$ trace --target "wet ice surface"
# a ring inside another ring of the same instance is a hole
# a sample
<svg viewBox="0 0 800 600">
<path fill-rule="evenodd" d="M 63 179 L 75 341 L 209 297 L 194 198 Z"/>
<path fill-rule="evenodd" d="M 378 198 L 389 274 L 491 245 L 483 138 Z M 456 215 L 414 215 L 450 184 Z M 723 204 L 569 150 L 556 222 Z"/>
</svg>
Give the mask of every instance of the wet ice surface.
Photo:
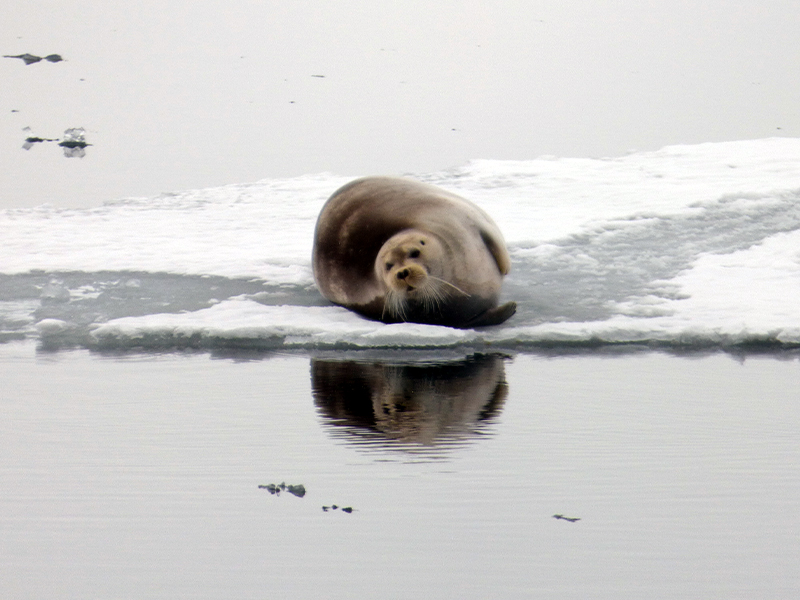
<svg viewBox="0 0 800 600">
<path fill-rule="evenodd" d="M 259 598 L 265 596 L 347 598 L 380 597 L 491 598 L 793 598 L 798 594 L 800 461 L 797 356 L 786 352 L 768 357 L 639 353 L 514 354 L 461 357 L 453 350 L 330 351 L 292 355 L 257 352 L 98 355 L 82 351 L 36 353 L 32 342 L 0 344 L 1 405 L 0 436 L 0 554 L 4 593 L 13 598 Z M 303 485 L 303 495 L 272 494 L 262 485 Z"/>
<path fill-rule="evenodd" d="M 4 238 L 0 264 L 0 339 L 35 339 L 47 347 L 129 348 L 198 347 L 260 348 L 499 347 L 552 344 L 645 343 L 676 346 L 798 345 L 800 336 L 800 139 L 774 139 L 683 146 L 607 159 L 542 158 L 529 161 L 474 161 L 458 169 L 415 177 L 460 193 L 488 210 L 505 234 L 512 257 L 512 271 L 505 281 L 503 300 L 516 300 L 519 313 L 502 326 L 473 332 L 410 324 L 386 325 L 366 321 L 324 301 L 315 288 L 309 264 L 315 219 L 326 198 L 349 178 L 325 174 L 168 194 L 156 198 L 120 200 L 95 209 L 67 210 L 46 207 L 2 211 L 0 217 Z"/>
</svg>

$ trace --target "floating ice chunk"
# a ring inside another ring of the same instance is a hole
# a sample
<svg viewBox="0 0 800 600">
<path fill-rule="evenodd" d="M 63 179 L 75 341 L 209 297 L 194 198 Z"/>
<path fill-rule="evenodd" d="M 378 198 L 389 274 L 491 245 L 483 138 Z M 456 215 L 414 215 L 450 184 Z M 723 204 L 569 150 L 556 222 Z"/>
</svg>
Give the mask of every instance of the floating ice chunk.
<svg viewBox="0 0 800 600">
<path fill-rule="evenodd" d="M 36 324 L 36 328 L 39 334 L 43 336 L 57 335 L 65 332 L 70 329 L 70 325 L 66 322 L 60 319 L 46 318 L 48 319 L 43 319 Z"/>
</svg>

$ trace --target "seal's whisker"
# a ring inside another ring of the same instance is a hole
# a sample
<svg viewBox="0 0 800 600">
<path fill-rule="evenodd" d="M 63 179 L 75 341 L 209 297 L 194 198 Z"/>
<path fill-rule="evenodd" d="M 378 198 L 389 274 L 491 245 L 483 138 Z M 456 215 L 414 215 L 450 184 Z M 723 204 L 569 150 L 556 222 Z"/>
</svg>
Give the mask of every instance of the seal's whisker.
<svg viewBox="0 0 800 600">
<path fill-rule="evenodd" d="M 383 320 L 388 309 L 390 315 L 406 322 L 406 301 L 402 295 L 390 289 L 385 296 L 381 320 Z"/>
<path fill-rule="evenodd" d="M 433 312 L 434 310 L 439 311 L 441 310 L 441 305 L 444 298 L 443 294 L 438 290 L 434 291 L 436 292 L 430 295 L 429 300 L 430 312 Z"/>
<path fill-rule="evenodd" d="M 424 310 L 429 313 L 441 310 L 442 303 L 446 298 L 446 292 L 441 286 L 435 285 L 429 285 L 421 290 L 421 297 Z"/>
<path fill-rule="evenodd" d="M 430 278 L 441 282 L 453 288 L 462 294 L 467 297 L 470 297 L 470 295 L 453 284 L 443 279 L 436 277 L 432 275 L 428 275 Z"/>
</svg>

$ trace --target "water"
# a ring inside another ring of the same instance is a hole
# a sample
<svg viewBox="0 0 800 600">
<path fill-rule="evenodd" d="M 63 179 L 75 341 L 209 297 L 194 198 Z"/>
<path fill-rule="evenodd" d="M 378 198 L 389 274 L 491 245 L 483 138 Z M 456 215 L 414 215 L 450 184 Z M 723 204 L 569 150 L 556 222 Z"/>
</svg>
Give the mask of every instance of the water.
<svg viewBox="0 0 800 600">
<path fill-rule="evenodd" d="M 266 354 L 254 352 L 94 355 L 84 350 L 44 353 L 28 341 L 0 344 L 0 456 L 0 588 L 8 598 L 261 598 L 265 597 L 388 598 L 795 598 L 800 591 L 800 515 L 796 500 L 800 492 L 798 365 L 797 355 L 671 354 L 609 350 L 595 352 L 432 357 L 423 352 Z M 306 496 L 271 495 L 259 484 L 304 484 Z M 352 514 L 322 507 L 353 507 Z"/>
</svg>

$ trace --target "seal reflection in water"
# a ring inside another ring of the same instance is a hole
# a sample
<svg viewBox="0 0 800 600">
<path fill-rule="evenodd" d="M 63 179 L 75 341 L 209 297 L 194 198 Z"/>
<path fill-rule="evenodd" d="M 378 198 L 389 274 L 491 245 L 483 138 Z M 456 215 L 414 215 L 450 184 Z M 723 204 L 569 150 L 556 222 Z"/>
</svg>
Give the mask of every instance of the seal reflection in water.
<svg viewBox="0 0 800 600">
<path fill-rule="evenodd" d="M 444 445 L 479 434 L 483 425 L 500 412 L 508 393 L 504 370 L 504 357 L 497 355 L 475 355 L 465 360 L 440 364 L 406 365 L 315 359 L 311 360 L 311 381 L 313 397 L 320 414 L 336 426 L 343 427 L 354 441 L 415 444 L 426 446 Z"/>
<path fill-rule="evenodd" d="M 437 187 L 406 179 L 390 177 L 371 177 L 354 181 L 337 190 L 323 207 L 316 225 L 312 263 L 317 286 L 326 298 L 368 318 L 389 323 L 406 321 L 466 328 L 501 324 L 516 312 L 516 304 L 511 302 L 498 306 L 503 277 L 510 270 L 510 258 L 500 230 L 487 214 L 469 201 Z"/>
</svg>

